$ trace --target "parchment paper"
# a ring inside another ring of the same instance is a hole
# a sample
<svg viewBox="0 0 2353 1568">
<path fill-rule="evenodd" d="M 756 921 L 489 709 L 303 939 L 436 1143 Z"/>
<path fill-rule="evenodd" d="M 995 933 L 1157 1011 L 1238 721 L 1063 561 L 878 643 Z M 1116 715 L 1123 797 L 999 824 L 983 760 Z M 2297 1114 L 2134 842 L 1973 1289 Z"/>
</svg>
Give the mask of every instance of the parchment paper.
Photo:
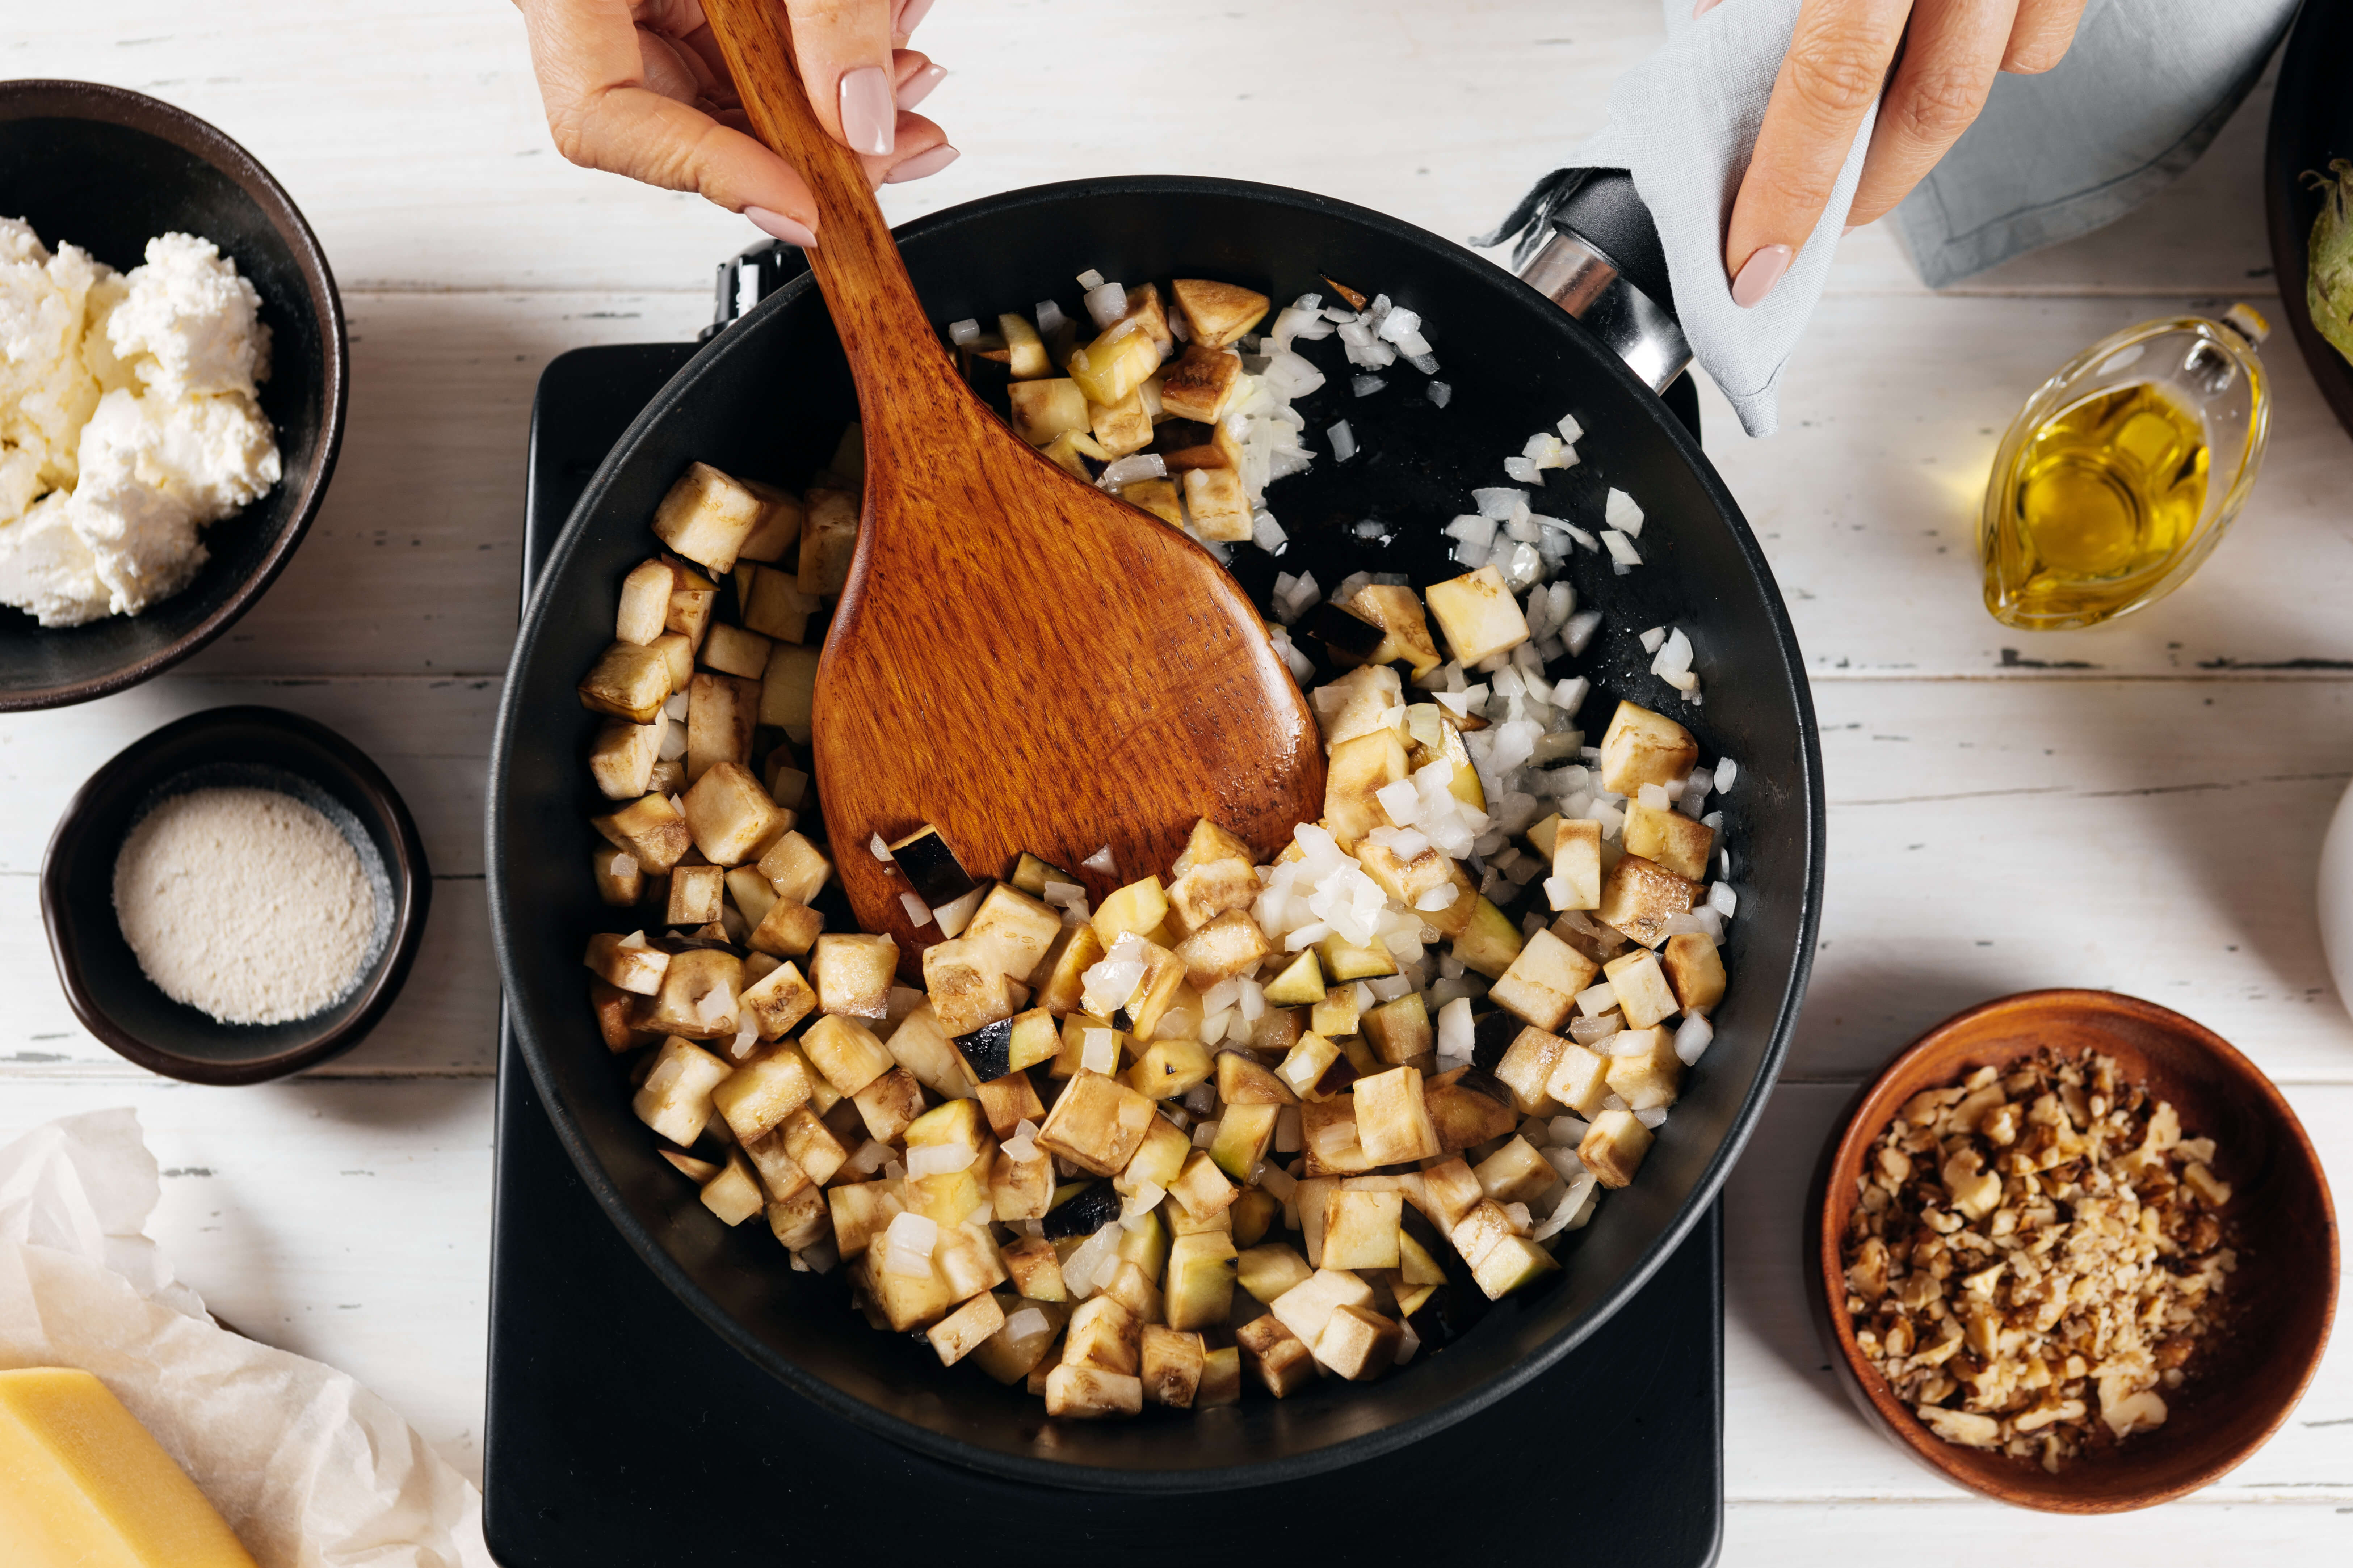
<svg viewBox="0 0 2353 1568">
<path fill-rule="evenodd" d="M 52 1121 L 0 1149 L 0 1368 L 68 1365 L 100 1378 L 195 1479 L 263 1568 L 494 1568 L 481 1536 L 480 1495 L 382 1400 L 332 1367 L 245 1339 L 218 1327 L 142 1229 L 161 1194 L 157 1167 L 130 1109 L 113 1109 Z"/>
</svg>

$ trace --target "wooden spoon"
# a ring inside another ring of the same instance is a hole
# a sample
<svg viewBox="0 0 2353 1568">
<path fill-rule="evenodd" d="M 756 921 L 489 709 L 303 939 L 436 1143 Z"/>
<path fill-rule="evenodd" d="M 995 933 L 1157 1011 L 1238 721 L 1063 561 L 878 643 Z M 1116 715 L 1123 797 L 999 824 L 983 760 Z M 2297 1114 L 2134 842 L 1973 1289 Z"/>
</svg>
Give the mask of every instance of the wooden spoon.
<svg viewBox="0 0 2353 1568">
<path fill-rule="evenodd" d="M 862 927 L 898 938 L 904 961 L 940 934 L 936 923 L 915 928 L 900 900 L 907 881 L 868 851 L 874 834 L 892 841 L 930 822 L 975 878 L 1006 877 L 1023 849 L 1071 871 L 1107 845 L 1117 872 L 1086 875 L 1091 893 L 1167 870 L 1197 818 L 1208 817 L 1266 855 L 1322 812 L 1324 773 L 1318 727 L 1251 603 L 1218 562 L 1182 532 L 1068 474 L 1024 443 L 961 379 L 916 294 L 856 155 L 825 132 L 806 99 L 779 6 L 771 0 L 705 0 L 704 8 L 755 131 L 807 180 L 818 201 L 819 242 L 807 258 L 834 320 L 859 394 L 866 456 L 863 510 L 856 553 L 818 669 L 813 721 L 816 779 L 839 873 Z"/>
</svg>

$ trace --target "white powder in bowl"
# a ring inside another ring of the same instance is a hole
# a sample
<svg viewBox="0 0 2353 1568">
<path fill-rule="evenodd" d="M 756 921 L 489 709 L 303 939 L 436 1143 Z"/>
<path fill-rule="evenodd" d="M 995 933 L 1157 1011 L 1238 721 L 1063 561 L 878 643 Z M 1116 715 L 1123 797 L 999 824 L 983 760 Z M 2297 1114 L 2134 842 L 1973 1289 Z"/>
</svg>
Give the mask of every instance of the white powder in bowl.
<svg viewBox="0 0 2353 1568">
<path fill-rule="evenodd" d="M 375 950 L 376 901 L 369 878 L 350 841 L 322 812 L 285 793 L 260 787 L 205 787 L 164 798 L 131 830 L 117 858 L 113 900 L 121 931 L 148 978 L 171 998 L 231 1024 L 278 1024 L 311 1016 L 348 994 Z"/>
</svg>

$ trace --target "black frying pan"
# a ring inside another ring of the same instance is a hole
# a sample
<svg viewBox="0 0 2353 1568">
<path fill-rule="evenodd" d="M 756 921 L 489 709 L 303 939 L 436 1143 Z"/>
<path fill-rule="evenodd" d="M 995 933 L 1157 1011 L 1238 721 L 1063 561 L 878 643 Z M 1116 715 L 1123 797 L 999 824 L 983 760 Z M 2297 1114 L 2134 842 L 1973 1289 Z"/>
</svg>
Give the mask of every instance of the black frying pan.
<svg viewBox="0 0 2353 1568">
<path fill-rule="evenodd" d="M 1643 628 L 1672 620 L 1694 640 L 1706 704 L 1691 717 L 1705 754 L 1736 758 L 1741 776 L 1724 804 L 1741 905 L 1725 952 L 1732 980 L 1717 1034 L 1640 1174 L 1562 1248 L 1563 1273 L 1480 1314 L 1463 1300 L 1456 1342 L 1371 1385 L 1327 1382 L 1282 1403 L 1251 1394 L 1240 1407 L 1088 1425 L 1048 1421 L 1039 1401 L 965 1369 L 944 1371 L 925 1343 L 873 1331 L 848 1304 L 840 1279 L 794 1274 L 763 1226 L 723 1229 L 659 1157 L 587 1015 L 580 955 L 587 934 L 611 926 L 586 878 L 587 813 L 599 809 L 583 760 L 595 722 L 576 703 L 575 682 L 610 639 L 618 579 L 646 552 L 655 503 L 689 460 L 797 486 L 827 459 L 855 400 L 820 297 L 804 274 L 709 342 L 636 421 L 597 473 L 554 548 L 522 628 L 499 719 L 488 813 L 489 892 L 508 1009 L 533 1076 L 584 1179 L 640 1257 L 712 1328 L 762 1368 L 836 1414 L 938 1457 L 1043 1484 L 1179 1493 L 1328 1468 L 1403 1444 L 1479 1409 L 1570 1350 L 1645 1280 L 1715 1194 L 1761 1109 L 1788 1044 L 1809 969 L 1822 883 L 1823 811 L 1814 719 L 1794 635 L 1757 544 L 1687 426 L 1590 332 L 1536 290 L 1453 244 L 1365 209 L 1297 192 L 1226 181 L 1148 177 L 1065 184 L 1012 193 L 932 216 L 899 231 L 909 269 L 935 321 L 992 315 L 1050 296 L 1077 314 L 1076 274 L 1091 267 L 1130 283 L 1194 275 L 1246 283 L 1284 301 L 1332 277 L 1420 310 L 1454 400 L 1439 410 L 1402 363 L 1381 394 L 1355 399 L 1334 340 L 1308 347 L 1332 382 L 1301 405 L 1314 433 L 1345 416 L 1362 450 L 1278 485 L 1270 500 L 1294 543 L 1279 562 L 1244 547 L 1234 569 L 1262 604 L 1276 571 L 1310 567 L 1327 588 L 1352 570 L 1400 570 L 1420 583 L 1452 574 L 1438 528 L 1468 507 L 1470 487 L 1504 482 L 1500 460 L 1568 410 L 1585 426 L 1584 465 L 1553 479 L 1550 510 L 1592 522 L 1607 484 L 1630 490 L 1646 510 L 1641 569 L 1618 578 L 1600 557 L 1578 553 L 1570 570 L 1580 601 L 1609 612 L 1601 636 L 1576 665 L 1598 688 L 1581 718 L 1596 735 L 1620 696 L 1682 713 L 1636 640 Z M 989 595 L 1008 616 L 1083 614 L 1082 583 L 942 583 L 941 593 Z M 1588 226 L 1626 255 L 1641 253 L 1647 224 L 1627 209 L 1624 183 L 1584 194 Z M 1354 525 L 1368 517 L 1394 526 L 1388 548 L 1358 539 Z"/>
</svg>

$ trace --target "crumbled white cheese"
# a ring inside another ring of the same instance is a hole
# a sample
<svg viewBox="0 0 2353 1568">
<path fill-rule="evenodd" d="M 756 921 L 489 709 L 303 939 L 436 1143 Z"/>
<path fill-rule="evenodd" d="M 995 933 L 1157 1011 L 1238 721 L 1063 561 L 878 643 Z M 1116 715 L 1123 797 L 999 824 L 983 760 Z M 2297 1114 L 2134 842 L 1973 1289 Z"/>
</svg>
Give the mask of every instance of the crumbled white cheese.
<svg viewBox="0 0 2353 1568">
<path fill-rule="evenodd" d="M 144 265 L 121 277 L 69 244 L 51 256 L 26 225 L 0 219 L 0 601 L 31 611 L 46 626 L 73 626 L 110 613 L 135 614 L 185 587 L 207 558 L 198 531 L 246 507 L 279 481 L 281 468 L 270 424 L 254 399 L 268 369 L 269 332 L 259 321 L 259 296 L 209 241 L 177 233 L 150 240 Z"/>
</svg>

